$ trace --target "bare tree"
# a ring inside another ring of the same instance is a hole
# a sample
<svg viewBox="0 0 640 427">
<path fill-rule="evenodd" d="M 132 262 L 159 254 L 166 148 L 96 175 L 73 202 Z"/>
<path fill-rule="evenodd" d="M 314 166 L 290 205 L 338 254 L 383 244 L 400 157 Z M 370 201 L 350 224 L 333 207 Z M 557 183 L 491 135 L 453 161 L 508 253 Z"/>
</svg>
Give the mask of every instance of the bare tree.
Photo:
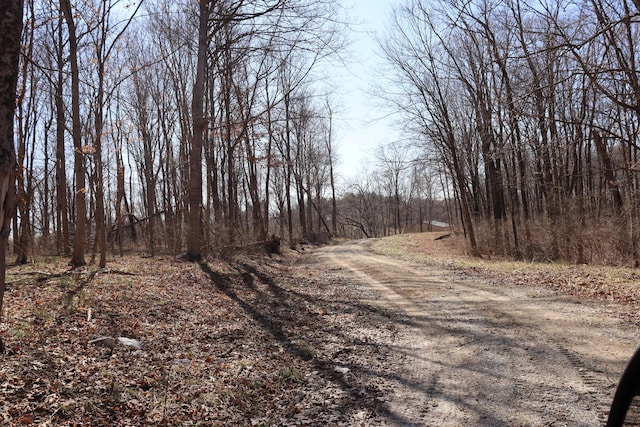
<svg viewBox="0 0 640 427">
<path fill-rule="evenodd" d="M 207 124 L 207 120 L 204 116 L 204 100 L 205 78 L 207 70 L 208 22 L 211 12 L 212 2 L 208 0 L 199 0 L 198 27 L 197 61 L 195 83 L 193 88 L 192 107 L 192 114 L 193 134 L 189 154 L 189 218 L 187 245 L 187 258 L 194 261 L 200 260 L 202 244 L 201 239 L 202 232 L 201 219 L 202 187 L 202 143 L 203 133 Z"/>
<path fill-rule="evenodd" d="M 91 18 L 97 22 L 97 28 L 91 32 L 94 48 L 96 64 L 96 83 L 93 145 L 93 157 L 95 170 L 93 178 L 95 189 L 96 219 L 96 241 L 100 256 L 98 267 L 105 267 L 107 246 L 106 239 L 106 222 L 104 198 L 104 191 L 103 140 L 105 115 L 104 111 L 113 90 L 107 92 L 106 83 L 106 67 L 119 41 L 133 20 L 143 3 L 141 0 L 129 17 L 120 23 L 121 27 L 117 29 L 112 28 L 112 15 L 114 10 L 120 2 L 119 0 L 102 1 L 92 9 L 95 15 Z"/>
<path fill-rule="evenodd" d="M 66 161 L 65 146 L 64 141 L 66 116 L 63 95 L 64 78 L 63 37 L 63 17 L 61 14 L 58 19 L 51 22 L 57 22 L 57 27 L 54 29 L 57 35 L 55 46 L 55 61 L 57 71 L 54 85 L 55 95 L 56 127 L 56 164 L 55 168 L 56 172 L 55 176 L 56 190 L 56 219 L 57 223 L 56 234 L 56 246 L 58 253 L 69 255 L 70 249 L 70 240 L 68 211 L 67 188 Z"/>
<path fill-rule="evenodd" d="M 36 130 L 39 119 L 36 113 L 37 105 L 37 79 L 34 68 L 27 58 L 33 57 L 35 24 L 34 1 L 29 1 L 27 6 L 28 16 L 26 20 L 28 24 L 23 32 L 23 42 L 25 53 L 24 58 L 21 62 L 17 98 L 17 111 L 18 137 L 17 160 L 19 167 L 16 176 L 16 215 L 14 223 L 14 244 L 16 255 L 16 264 L 26 264 L 28 260 L 28 254 L 32 238 L 30 220 L 33 197 L 32 179 L 32 165 L 29 161 L 32 156 L 28 156 L 29 151 L 33 152 Z M 20 222 L 18 227 L 17 220 L 19 215 Z"/>
<path fill-rule="evenodd" d="M 0 34 L 0 217 L 2 221 L 0 228 L 0 321 L 3 313 L 3 300 L 5 289 L 6 267 L 6 253 L 7 243 L 13 211 L 13 203 L 15 164 L 14 133 L 13 123 L 16 104 L 15 99 L 21 41 L 23 2 L 18 0 L 0 0 L 0 9 L 4 11 L 0 15 L 0 26 L 3 30 Z M 0 352 L 4 352 L 4 345 L 0 339 Z"/>
<path fill-rule="evenodd" d="M 416 0 L 397 11 L 395 17 L 396 35 L 381 46 L 387 60 L 397 72 L 391 85 L 399 89 L 400 96 L 392 96 L 387 99 L 405 114 L 409 123 L 408 128 L 414 132 L 417 137 L 426 139 L 427 144 L 433 144 L 453 178 L 461 210 L 463 227 L 468 237 L 472 253 L 479 254 L 472 219 L 472 199 L 464 160 L 466 156 L 468 135 L 464 132 L 462 103 L 457 103 L 461 96 L 457 86 L 451 83 L 455 78 L 455 65 L 448 61 L 447 47 L 443 46 L 437 35 L 438 28 L 430 18 L 424 3 Z"/>
<path fill-rule="evenodd" d="M 326 111 L 328 116 L 327 118 L 328 122 L 327 124 L 326 139 L 325 141 L 329 165 L 329 172 L 331 192 L 331 203 L 332 233 L 334 237 L 337 236 L 337 218 L 338 214 L 337 212 L 336 191 L 334 167 L 336 161 L 333 146 L 334 148 L 333 134 L 334 136 L 333 127 L 333 110 L 329 99 L 327 98 L 325 102 Z"/>
<path fill-rule="evenodd" d="M 85 265 L 85 238 L 86 216 L 86 181 L 84 159 L 84 150 L 82 142 L 82 131 L 80 115 L 80 78 L 78 60 L 78 45 L 74 15 L 70 0 L 60 0 L 60 5 L 67 25 L 69 42 L 69 59 L 71 70 L 72 128 L 72 135 L 74 151 L 75 195 L 76 223 L 74 243 L 74 247 L 70 264 L 76 267 Z"/>
<path fill-rule="evenodd" d="M 401 211 L 402 211 L 402 193 L 404 190 L 405 172 L 410 168 L 408 149 L 397 142 L 381 147 L 377 154 L 377 158 L 379 162 L 381 170 L 381 175 L 387 178 L 388 196 L 392 205 L 392 216 L 393 234 L 402 233 L 403 228 Z"/>
</svg>

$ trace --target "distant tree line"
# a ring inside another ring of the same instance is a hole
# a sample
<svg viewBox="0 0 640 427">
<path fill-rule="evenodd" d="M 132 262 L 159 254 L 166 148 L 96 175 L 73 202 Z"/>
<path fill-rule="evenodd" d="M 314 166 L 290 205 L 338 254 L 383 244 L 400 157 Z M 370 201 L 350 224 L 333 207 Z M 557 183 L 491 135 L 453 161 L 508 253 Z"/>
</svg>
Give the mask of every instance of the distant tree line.
<svg viewBox="0 0 640 427">
<path fill-rule="evenodd" d="M 459 215 L 446 171 L 438 169 L 438 164 L 430 159 L 419 159 L 417 154 L 397 141 L 380 146 L 371 164 L 348 182 L 347 188 L 338 200 L 339 235 L 350 238 L 359 238 L 382 237 L 409 232 L 437 231 L 451 228 L 459 222 Z M 441 226 L 432 226 L 434 221 Z"/>
<path fill-rule="evenodd" d="M 395 7 L 392 27 L 380 44 L 386 61 L 384 87 L 385 99 L 394 110 L 401 112 L 406 131 L 414 146 L 421 146 L 422 155 L 436 159 L 450 178 L 462 225 L 471 251 L 532 259 L 614 263 L 640 265 L 639 171 L 640 91 L 638 46 L 640 41 L 640 3 L 625 0 L 605 1 L 597 0 L 526 2 L 519 0 L 472 0 L 467 2 L 408 0 Z"/>
</svg>

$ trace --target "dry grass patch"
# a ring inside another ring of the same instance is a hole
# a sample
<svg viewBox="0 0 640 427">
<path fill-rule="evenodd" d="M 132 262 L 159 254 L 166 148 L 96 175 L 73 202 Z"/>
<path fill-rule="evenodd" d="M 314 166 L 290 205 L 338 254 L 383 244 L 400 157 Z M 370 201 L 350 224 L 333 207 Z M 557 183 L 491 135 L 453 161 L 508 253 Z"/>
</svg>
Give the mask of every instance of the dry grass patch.
<svg viewBox="0 0 640 427">
<path fill-rule="evenodd" d="M 436 240 L 447 233 L 422 233 L 398 235 L 370 242 L 371 249 L 379 253 L 417 263 L 455 269 L 469 275 L 473 274 L 495 281 L 497 287 L 503 281 L 508 280 L 515 284 L 548 287 L 581 298 L 592 298 L 598 300 L 625 304 L 620 315 L 634 322 L 640 323 L 640 271 L 632 268 L 568 264 L 564 263 L 536 262 L 522 262 L 484 259 L 471 257 L 465 253 L 466 243 L 463 236 L 454 236 Z"/>
</svg>

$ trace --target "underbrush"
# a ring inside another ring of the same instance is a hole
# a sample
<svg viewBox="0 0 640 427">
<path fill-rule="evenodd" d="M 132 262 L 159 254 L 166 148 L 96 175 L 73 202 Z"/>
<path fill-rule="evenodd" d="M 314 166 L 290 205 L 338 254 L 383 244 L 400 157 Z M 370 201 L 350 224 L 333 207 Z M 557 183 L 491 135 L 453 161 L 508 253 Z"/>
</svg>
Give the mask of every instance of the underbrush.
<svg viewBox="0 0 640 427">
<path fill-rule="evenodd" d="M 475 224 L 475 235 L 480 254 L 486 257 L 539 262 L 566 262 L 571 263 L 610 266 L 635 266 L 640 259 L 639 249 L 640 239 L 637 222 L 622 214 L 610 212 L 603 212 L 599 216 L 582 218 L 570 212 L 552 222 L 546 217 L 537 217 L 529 220 L 526 228 L 522 223 L 514 230 L 511 222 L 507 220 L 497 223 L 489 221 L 481 221 Z"/>
</svg>

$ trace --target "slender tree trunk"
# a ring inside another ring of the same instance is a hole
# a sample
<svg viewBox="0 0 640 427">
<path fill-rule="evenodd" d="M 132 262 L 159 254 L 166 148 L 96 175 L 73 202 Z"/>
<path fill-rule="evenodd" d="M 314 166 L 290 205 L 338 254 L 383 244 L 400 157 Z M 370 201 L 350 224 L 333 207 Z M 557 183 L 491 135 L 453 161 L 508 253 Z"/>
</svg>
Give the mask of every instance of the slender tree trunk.
<svg viewBox="0 0 640 427">
<path fill-rule="evenodd" d="M 27 133 L 25 129 L 26 123 L 29 119 L 24 117 L 23 101 L 19 99 L 17 103 L 18 129 L 18 138 L 17 161 L 18 169 L 16 175 L 16 193 L 15 197 L 16 215 L 20 219 L 19 226 L 16 222 L 14 232 L 14 241 L 16 257 L 15 264 L 26 264 L 28 260 L 27 255 L 28 249 L 29 217 L 30 195 L 26 189 L 26 164 L 25 166 L 27 143 Z M 28 80 L 25 74 L 24 81 Z M 23 87 L 19 92 L 25 90 Z"/>
<path fill-rule="evenodd" d="M 335 185 L 333 149 L 332 134 L 332 128 L 333 124 L 332 115 L 332 109 L 327 101 L 327 106 L 329 115 L 328 119 L 329 121 L 329 125 L 327 139 L 326 144 L 328 156 L 329 164 L 329 176 L 331 189 L 332 201 L 332 237 L 335 237 L 337 234 L 337 207 Z"/>
<path fill-rule="evenodd" d="M 207 211 L 205 223 L 212 225 L 207 227 L 208 240 L 206 240 L 208 245 L 218 245 L 220 235 L 219 228 L 223 218 L 220 198 L 218 180 L 219 176 L 218 163 L 218 154 L 216 150 L 216 136 L 205 139 L 204 144 L 207 184 Z M 208 107 L 210 120 L 215 121 L 217 109 L 216 98 L 216 87 L 214 79 L 213 70 L 209 70 L 209 76 L 207 80 L 207 84 L 210 101 Z"/>
<path fill-rule="evenodd" d="M 116 151 L 116 168 L 117 172 L 116 185 L 116 220 L 114 233 L 114 237 L 117 241 L 120 256 L 123 257 L 123 243 L 122 226 L 124 222 L 122 207 L 123 201 L 126 201 L 125 192 L 125 170 L 122 157 L 122 151 L 120 147 Z"/>
<path fill-rule="evenodd" d="M 22 18 L 23 2 L 19 0 L 0 0 L 0 27 L 2 31 L 0 35 L 0 217 L 1 221 L 0 228 L 0 321 L 2 320 L 6 273 L 6 251 L 12 216 L 14 212 L 13 202 L 14 198 L 15 168 L 16 159 L 14 145 L 14 130 L 13 125 L 16 104 L 15 100 L 18 72 L 19 56 L 21 44 Z M 0 353 L 4 353 L 4 346 L 0 338 Z"/>
<path fill-rule="evenodd" d="M 151 140 L 144 143 L 144 157 L 145 161 L 144 170 L 145 182 L 147 187 L 146 192 L 147 217 L 148 219 L 148 240 L 150 255 L 155 257 L 155 222 L 156 184 L 154 168 L 154 164 L 152 156 Z M 151 139 L 148 134 L 144 139 Z"/>
<path fill-rule="evenodd" d="M 18 135 L 17 162 L 18 162 L 15 203 L 20 220 L 20 226 L 14 229 L 14 238 L 16 257 L 16 264 L 26 264 L 28 260 L 28 254 L 30 238 L 30 222 L 31 199 L 32 193 L 27 190 L 27 179 L 28 168 L 27 151 L 31 135 L 35 135 L 35 131 L 39 118 L 34 113 L 34 96 L 35 88 L 34 75 L 30 72 L 29 61 L 23 60 L 21 64 L 19 73 L 21 84 L 17 91 L 17 113 Z M 34 24 L 26 25 L 23 36 L 24 54 L 28 59 L 33 56 Z M 28 2 L 29 15 L 34 16 L 33 2 Z"/>
<path fill-rule="evenodd" d="M 303 238 L 308 239 L 309 235 L 308 236 L 307 219 L 307 214 L 305 202 L 305 193 L 304 188 L 303 177 L 298 173 L 294 173 L 294 178 L 295 182 L 298 205 L 298 213 L 299 221 L 301 228 L 301 234 Z"/>
<path fill-rule="evenodd" d="M 263 217 L 264 224 L 263 227 L 266 235 L 269 231 L 270 220 L 269 215 L 270 193 L 270 187 L 269 189 L 271 175 L 272 163 L 273 132 L 273 126 L 271 112 L 271 108 L 268 89 L 268 84 L 265 88 L 267 107 L 267 116 L 268 136 L 266 158 L 266 172 L 264 189 L 265 195 L 263 210 L 264 208 Z"/>
<path fill-rule="evenodd" d="M 80 101 L 79 82 L 78 49 L 75 22 L 70 0 L 60 0 L 61 8 L 63 12 L 68 29 L 69 45 L 69 59 L 71 70 L 72 128 L 72 134 L 74 154 L 76 224 L 74 247 L 70 265 L 76 267 L 85 265 L 85 237 L 86 215 L 86 184 L 84 160 L 84 155 L 81 138 Z"/>
<path fill-rule="evenodd" d="M 104 64 L 103 59 L 99 59 L 98 64 L 98 91 L 96 103 L 95 122 L 94 157 L 95 173 L 95 202 L 96 242 L 100 256 L 98 266 L 103 269 L 106 265 L 106 224 L 104 200 L 104 186 L 102 156 L 103 113 L 104 93 Z"/>
<path fill-rule="evenodd" d="M 301 176 L 301 186 L 304 190 L 305 185 L 304 183 L 306 180 L 306 187 L 301 198 L 303 201 L 305 198 L 306 193 L 306 207 L 305 221 L 307 233 L 308 238 L 313 238 L 314 232 L 313 222 L 312 197 L 312 189 L 310 169 L 310 164 L 303 164 L 303 167 L 306 169 L 304 179 Z M 307 161 L 310 159 L 306 158 L 303 160 Z"/>
<path fill-rule="evenodd" d="M 238 180 L 236 176 L 234 155 L 236 143 L 234 139 L 236 136 L 232 131 L 235 125 L 232 113 L 231 97 L 232 83 L 232 60 L 230 54 L 230 46 L 227 46 L 224 53 L 223 82 L 224 122 L 223 126 L 224 132 L 226 164 L 227 216 L 226 220 L 227 230 L 227 243 L 232 245 L 238 234 L 239 225 L 238 190 Z"/>
<path fill-rule="evenodd" d="M 51 228 L 50 203 L 51 202 L 50 195 L 50 156 L 49 137 L 53 121 L 53 115 L 47 121 L 44 132 L 43 151 L 44 156 L 43 163 L 43 185 L 41 205 L 42 227 L 41 245 L 45 250 L 49 249 L 50 234 Z"/>
<path fill-rule="evenodd" d="M 61 15 L 58 21 L 58 44 L 56 48 L 57 54 L 57 80 L 55 90 L 56 130 L 56 215 L 57 222 L 56 235 L 56 247 L 58 254 L 70 255 L 70 240 L 68 210 L 67 191 L 66 161 L 64 141 L 65 125 L 65 112 L 63 96 L 64 75 L 63 42 L 62 33 L 63 19 Z"/>
<path fill-rule="evenodd" d="M 155 220 L 156 184 L 153 154 L 153 145 L 147 109 L 147 97 L 140 85 L 139 81 L 135 80 L 136 91 L 138 103 L 137 113 L 138 119 L 138 125 L 142 140 L 143 152 L 143 160 L 142 173 L 145 185 L 145 194 L 146 216 L 148 218 L 147 229 L 149 251 L 151 256 L 155 256 Z"/>
<path fill-rule="evenodd" d="M 167 248 L 171 253 L 175 255 L 181 251 L 176 244 L 176 236 L 177 232 L 176 215 L 174 210 L 175 200 L 172 199 L 173 195 L 173 189 L 176 184 L 177 180 L 176 172 L 177 168 L 174 159 L 172 143 L 168 126 L 167 120 L 160 120 L 164 146 L 164 161 L 160 161 L 163 174 L 163 204 L 165 212 L 165 224 Z"/>
<path fill-rule="evenodd" d="M 259 192 L 258 173 L 254 148 L 251 143 L 248 131 L 244 136 L 247 159 L 247 167 L 249 182 L 249 195 L 251 199 L 252 208 L 253 232 L 258 241 L 262 240 L 266 240 L 266 230 L 264 226 L 264 221 L 262 217 L 262 212 Z"/>
<path fill-rule="evenodd" d="M 293 240 L 292 208 L 291 207 L 291 179 L 292 171 L 291 148 L 291 133 L 290 100 L 289 93 L 286 93 L 284 98 L 285 114 L 285 137 L 286 151 L 285 160 L 286 164 L 285 169 L 285 193 L 287 213 L 288 237 L 291 249 L 295 246 Z"/>
</svg>

